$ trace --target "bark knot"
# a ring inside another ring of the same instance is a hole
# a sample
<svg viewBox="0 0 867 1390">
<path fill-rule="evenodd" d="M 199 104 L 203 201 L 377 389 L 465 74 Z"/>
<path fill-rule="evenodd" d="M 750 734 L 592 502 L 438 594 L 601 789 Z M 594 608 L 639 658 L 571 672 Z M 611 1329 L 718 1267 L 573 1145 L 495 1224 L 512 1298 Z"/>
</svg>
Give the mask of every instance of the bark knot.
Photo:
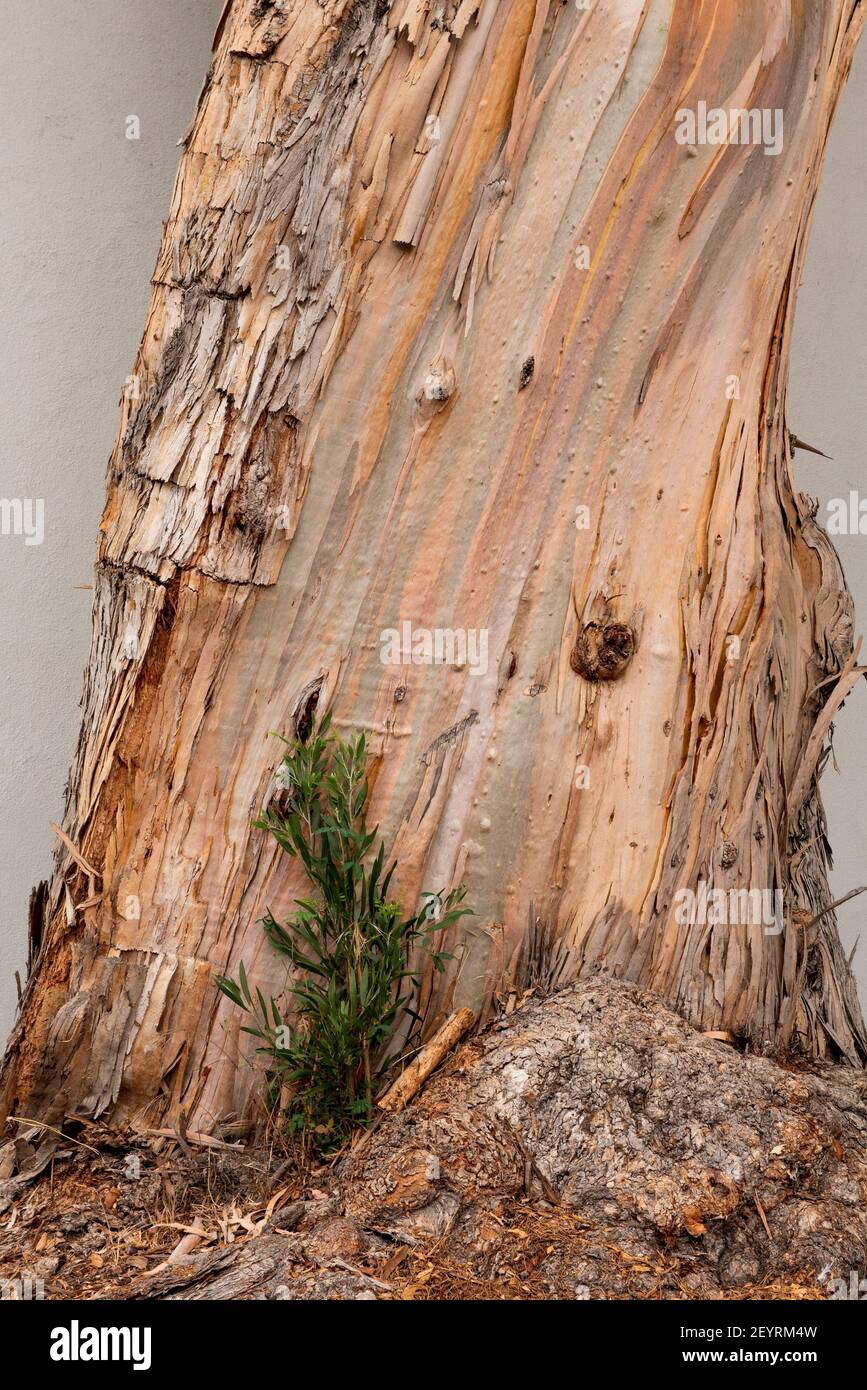
<svg viewBox="0 0 867 1390">
<path fill-rule="evenodd" d="M 443 403 L 449 400 L 455 391 L 456 383 L 456 376 L 452 364 L 442 357 L 431 364 L 429 371 L 425 379 L 423 390 L 426 400 L 430 402 Z"/>
<path fill-rule="evenodd" d="M 605 623 L 590 622 L 583 628 L 569 657 L 572 670 L 592 682 L 614 679 L 621 675 L 631 660 L 635 649 L 635 639 L 631 628 L 623 623 Z"/>
</svg>

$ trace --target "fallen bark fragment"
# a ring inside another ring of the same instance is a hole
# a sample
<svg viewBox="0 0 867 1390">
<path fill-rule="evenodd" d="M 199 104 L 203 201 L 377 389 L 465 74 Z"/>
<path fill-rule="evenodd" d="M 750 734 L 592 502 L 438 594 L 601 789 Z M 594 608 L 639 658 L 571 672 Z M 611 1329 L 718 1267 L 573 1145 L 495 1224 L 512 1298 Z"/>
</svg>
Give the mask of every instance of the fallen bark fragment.
<svg viewBox="0 0 867 1390">
<path fill-rule="evenodd" d="M 440 1064 L 448 1053 L 474 1025 L 476 1016 L 470 1008 L 463 1008 L 452 1014 L 426 1045 L 422 1049 L 378 1102 L 378 1107 L 386 1112 L 403 1110 L 419 1091 L 425 1082 Z"/>
</svg>

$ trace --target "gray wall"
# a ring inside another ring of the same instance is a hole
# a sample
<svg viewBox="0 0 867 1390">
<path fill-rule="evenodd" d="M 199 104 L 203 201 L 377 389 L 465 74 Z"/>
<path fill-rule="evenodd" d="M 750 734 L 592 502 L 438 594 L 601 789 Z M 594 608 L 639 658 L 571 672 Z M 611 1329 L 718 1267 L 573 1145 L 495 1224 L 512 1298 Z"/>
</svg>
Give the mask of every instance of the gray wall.
<svg viewBox="0 0 867 1390">
<path fill-rule="evenodd" d="M 26 547 L 23 537 L 0 534 L 0 897 L 0 1030 L 4 1037 L 12 1018 L 16 994 L 13 970 L 24 970 L 29 889 L 49 871 L 53 838 L 48 823 L 61 817 L 63 790 L 78 729 L 78 705 L 89 644 L 91 593 L 92 572 L 107 462 L 118 422 L 118 400 L 140 339 L 152 274 L 184 133 L 207 69 L 221 0 L 0 0 L 4 60 L 0 103 L 0 497 L 45 499 L 44 543 Z M 126 119 L 133 114 L 140 119 L 141 139 L 126 139 Z"/>
<path fill-rule="evenodd" d="M 796 456 L 796 480 L 800 489 L 820 501 L 818 521 L 829 525 L 828 501 L 856 491 L 867 501 L 864 461 L 867 436 L 867 142 L 867 36 L 857 51 L 851 77 L 836 117 L 815 212 L 805 272 L 799 292 L 788 403 L 788 424 L 799 438 L 833 456 L 830 462 L 800 451 Z M 829 764 L 821 784 L 835 860 L 830 882 L 836 898 L 867 882 L 867 722 L 867 686 L 861 680 L 835 723 L 834 750 L 839 773 Z M 856 604 L 856 634 L 867 634 L 867 515 L 863 535 L 833 535 Z M 860 935 L 864 935 L 853 959 L 863 1005 L 867 1009 L 867 894 L 840 907 L 838 918 L 844 945 L 849 953 Z M 867 665 L 867 642 L 859 660 Z"/>
<path fill-rule="evenodd" d="M 78 727 L 78 703 L 89 640 L 90 590 L 95 536 L 104 492 L 104 470 L 118 419 L 117 400 L 140 338 L 152 271 L 178 156 L 176 143 L 186 127 L 208 63 L 221 0 L 0 0 L 6 62 L 0 94 L 2 229 L 0 268 L 0 496 L 45 499 L 45 537 L 42 545 L 25 546 L 23 537 L 0 536 L 0 585 L 5 598 L 0 615 L 0 1033 L 12 1020 L 15 995 L 13 971 L 24 966 L 26 907 L 31 886 L 49 869 L 52 837 L 47 824 L 61 815 L 63 788 Z M 833 464 L 800 456 L 799 485 L 823 501 L 856 489 L 867 428 L 867 151 L 867 44 L 863 45 L 833 133 L 799 306 L 789 407 L 791 428 L 835 457 Z M 859 686 L 838 724 L 836 750 L 841 772 L 826 774 L 825 791 L 836 858 L 833 885 L 840 894 L 867 879 L 867 798 L 861 773 L 867 742 L 864 690 Z M 867 536 L 842 536 L 837 541 L 861 616 L 867 627 Z M 841 910 L 844 936 L 851 945 L 867 908 L 867 895 Z M 141 139 L 127 140 L 124 125 L 131 114 L 140 117 Z M 867 940 L 856 961 L 867 1001 Z"/>
</svg>

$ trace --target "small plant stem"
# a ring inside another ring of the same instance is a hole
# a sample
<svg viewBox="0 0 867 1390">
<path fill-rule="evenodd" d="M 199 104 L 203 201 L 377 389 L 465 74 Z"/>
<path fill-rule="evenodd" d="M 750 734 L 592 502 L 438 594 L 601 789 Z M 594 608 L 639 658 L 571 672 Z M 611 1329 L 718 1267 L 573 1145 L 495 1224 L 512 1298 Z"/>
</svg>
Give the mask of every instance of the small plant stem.
<svg viewBox="0 0 867 1390">
<path fill-rule="evenodd" d="M 287 986 L 297 1018 L 287 1040 L 277 1003 L 252 996 L 242 964 L 239 983 L 222 976 L 215 981 L 224 994 L 253 1017 L 249 1030 L 265 1044 L 259 1051 L 272 1053 L 280 1106 L 286 1105 L 291 1134 L 297 1135 L 304 1162 L 346 1143 L 356 1129 L 370 1124 L 375 1115 L 376 1097 L 385 1073 L 395 1063 L 384 1055 L 391 1040 L 400 1037 L 403 1056 L 419 1019 L 403 989 L 419 990 L 419 982 L 408 963 L 428 944 L 433 930 L 442 931 L 468 910 L 460 908 L 464 889 L 452 889 L 445 898 L 445 918 L 434 927 L 422 911 L 404 918 L 397 903 L 387 898 L 394 864 L 382 878 L 385 845 L 366 827 L 366 747 L 363 734 L 344 743 L 330 735 L 328 715 L 318 730 L 292 744 L 284 759 L 291 796 L 288 808 L 264 814 L 258 825 L 274 834 L 284 853 L 301 858 L 318 901 L 299 899 L 297 915 L 281 927 L 269 913 L 264 924 L 273 945 L 290 960 L 294 974 Z M 441 969 L 441 957 L 433 954 L 434 965 Z"/>
<path fill-rule="evenodd" d="M 363 1053 L 366 1101 L 368 1117 L 373 1113 L 373 1089 L 370 1050 L 369 1040 L 365 1037 L 363 1043 Z"/>
</svg>

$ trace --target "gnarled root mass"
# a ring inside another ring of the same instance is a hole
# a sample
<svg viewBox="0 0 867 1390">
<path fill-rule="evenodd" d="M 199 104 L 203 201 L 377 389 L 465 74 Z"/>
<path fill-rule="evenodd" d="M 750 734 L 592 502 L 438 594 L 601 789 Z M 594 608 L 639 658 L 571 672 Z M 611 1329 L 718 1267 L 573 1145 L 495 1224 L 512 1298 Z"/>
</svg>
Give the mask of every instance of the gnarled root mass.
<svg viewBox="0 0 867 1390">
<path fill-rule="evenodd" d="M 653 996 L 601 974 L 529 1003 L 458 1049 L 405 1110 L 383 1118 L 305 1199 L 272 1204 L 249 1238 L 185 1255 L 158 1272 L 140 1273 L 142 1261 L 102 1296 L 184 1299 L 261 1298 L 822 1298 L 867 1263 L 867 1081 L 858 1070 L 815 1063 L 796 1068 L 696 1032 Z"/>
</svg>

